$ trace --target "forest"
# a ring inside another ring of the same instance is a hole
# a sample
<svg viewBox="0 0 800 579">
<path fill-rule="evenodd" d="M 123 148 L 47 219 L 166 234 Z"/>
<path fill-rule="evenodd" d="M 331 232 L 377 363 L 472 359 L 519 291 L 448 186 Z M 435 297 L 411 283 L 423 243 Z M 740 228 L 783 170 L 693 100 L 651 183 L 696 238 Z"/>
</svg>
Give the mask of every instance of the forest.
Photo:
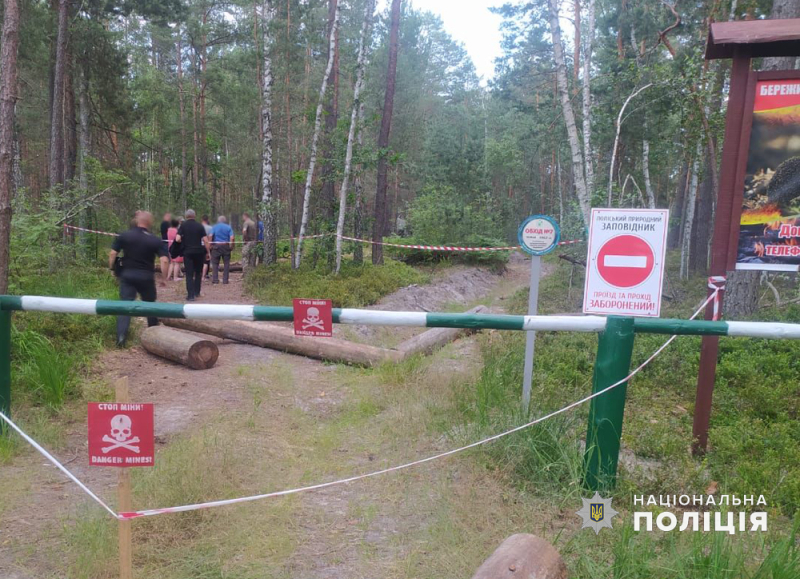
<svg viewBox="0 0 800 579">
<path fill-rule="evenodd" d="M 154 235 L 163 214 L 226 217 L 238 239 L 249 213 L 264 229 L 251 254 L 234 248 L 230 286 L 204 281 L 201 304 L 290 306 L 295 298 L 331 299 L 333 307 L 423 312 L 528 314 L 530 261 L 517 250 L 519 225 L 528 215 L 549 215 L 559 224 L 565 246 L 543 260 L 539 313 L 573 315 L 580 313 L 591 210 L 602 207 L 670 210 L 662 317 L 687 319 L 707 295 L 732 62 L 704 58 L 712 23 L 800 17 L 798 0 L 501 0 L 481 2 L 501 19 L 502 47 L 491 75 L 480 76 L 465 45 L 452 36 L 441 16 L 404 0 L 2 0 L 0 51 L 0 295 L 116 300 L 121 295 L 107 258 L 113 242 L 144 211 L 155 216 Z M 621 515 L 607 532 L 582 531 L 575 513 L 587 496 L 582 484 L 588 406 L 434 467 L 276 500 L 133 521 L 134 578 L 470 577 L 503 539 L 517 532 L 532 532 L 556 546 L 571 577 L 591 579 L 795 579 L 800 576 L 800 371 L 796 341 L 722 340 L 707 454 L 692 454 L 692 427 L 701 338 L 688 335 L 629 384 L 619 483 L 610 493 Z M 485 438 L 581 399 L 591 389 L 597 339 L 593 334 L 545 332 L 536 341 L 533 409 L 519 410 L 526 332 L 453 333 L 436 346 L 402 351 L 422 335 L 411 328 L 336 327 L 332 338 L 348 342 L 358 360 L 378 355 L 384 363 L 353 363 L 242 340 L 216 328 L 210 341 L 220 355 L 203 371 L 164 361 L 145 347 L 145 324 L 135 321 L 128 344 L 115 343 L 113 317 L 15 311 L 9 346 L 0 334 L 0 356 L 10 357 L 12 416 L 102 497 L 114 497 L 117 481 L 106 469 L 91 468 L 86 459 L 86 403 L 121 400 L 113 384 L 125 378 L 136 401 L 156 404 L 156 467 L 131 471 L 135 508 L 188 504 L 304 486 L 406 462 Z M 117 521 L 108 518 L 15 434 L 0 431 L 0 576 L 16 579 L 117 577 Z M 641 533 L 632 529 L 633 495 L 766 496 L 770 531 L 729 537 L 722 533 Z M 730 320 L 800 321 L 800 293 L 795 272 L 729 271 L 724 314 Z M 800 69 L 800 58 L 770 57 L 753 60 L 756 71 Z M 665 336 L 637 336 L 634 359 L 645 360 Z M 187 299 L 178 282 L 157 289 L 164 308 Z M 488 251 L 448 251 L 440 246 L 460 246 Z M 757 191 L 763 171 L 747 184 Z"/>
</svg>

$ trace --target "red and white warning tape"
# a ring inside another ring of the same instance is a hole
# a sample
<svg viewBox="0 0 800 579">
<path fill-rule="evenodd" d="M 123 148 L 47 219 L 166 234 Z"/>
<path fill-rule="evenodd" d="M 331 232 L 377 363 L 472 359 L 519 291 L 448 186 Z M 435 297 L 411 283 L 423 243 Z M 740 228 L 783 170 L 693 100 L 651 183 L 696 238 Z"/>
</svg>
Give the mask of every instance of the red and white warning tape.
<svg viewBox="0 0 800 579">
<path fill-rule="evenodd" d="M 720 318 L 722 294 L 726 287 L 726 276 L 712 276 L 708 278 L 708 288 L 714 290 L 712 295 L 713 299 L 713 321 L 718 321 Z"/>
<path fill-rule="evenodd" d="M 407 469 L 454 455 L 492 442 L 531 427 L 553 417 L 566 412 L 614 389 L 627 382 L 642 370 L 667 348 L 677 336 L 672 336 L 626 377 L 602 390 L 594 393 L 544 416 L 509 430 L 461 447 L 411 462 L 367 473 L 333 481 L 268 493 L 237 498 L 163 508 L 116 513 L 61 463 L 5 415 L 0 411 L 0 420 L 4 421 L 71 480 L 114 517 L 120 520 L 205 509 L 255 501 L 275 497 L 289 495 L 347 484 L 357 481 Z M 714 291 L 689 319 L 695 319 L 717 296 L 722 289 L 716 287 Z"/>
<path fill-rule="evenodd" d="M 408 249 L 447 252 L 486 252 L 509 251 L 520 249 L 520 246 L 480 247 L 472 247 L 441 245 L 432 245 L 400 244 L 385 242 L 378 242 L 371 240 L 342 236 L 344 240 L 361 243 Z M 71 230 L 82 231 L 102 235 L 115 237 L 119 234 L 88 229 L 66 224 L 63 225 L 65 230 Z M 558 246 L 563 246 L 581 243 L 585 240 L 568 240 L 559 242 Z M 316 235 L 306 236 L 303 239 L 313 239 L 336 235 L 333 233 L 324 233 Z M 286 241 L 298 238 L 282 238 L 281 241 Z M 235 241 L 234 243 L 238 244 L 245 243 L 241 241 Z M 225 244 L 228 242 L 211 242 Z"/>
<path fill-rule="evenodd" d="M 481 247 L 445 246 L 420 245 L 408 244 L 400 244 L 385 242 L 378 242 L 371 240 L 343 236 L 341 238 L 349 241 L 400 248 L 450 252 L 480 252 L 511 251 L 520 249 L 520 246 Z M 582 240 L 571 240 L 559 242 L 559 246 L 576 244 L 584 242 Z"/>
<path fill-rule="evenodd" d="M 73 225 L 63 224 L 64 230 L 72 230 L 88 232 L 107 236 L 116 237 L 119 235 L 115 233 L 101 231 L 78 227 Z M 324 237 L 331 234 L 323 234 L 310 236 L 306 236 L 305 239 L 311 239 Z M 231 242 L 210 242 L 213 244 L 220 244 L 225 245 Z M 244 244 L 244 241 L 239 240 L 232 243 L 236 244 Z M 294 238 L 282 238 L 281 241 L 287 241 Z"/>
</svg>

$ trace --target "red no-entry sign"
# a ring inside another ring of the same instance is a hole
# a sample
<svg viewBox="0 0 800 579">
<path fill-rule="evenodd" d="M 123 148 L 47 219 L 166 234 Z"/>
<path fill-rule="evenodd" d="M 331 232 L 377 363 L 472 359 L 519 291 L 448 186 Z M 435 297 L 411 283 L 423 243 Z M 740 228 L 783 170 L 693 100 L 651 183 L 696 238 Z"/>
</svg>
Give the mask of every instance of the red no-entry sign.
<svg viewBox="0 0 800 579">
<path fill-rule="evenodd" d="M 632 235 L 622 235 L 613 238 L 606 242 L 599 251 L 597 263 L 598 272 L 607 283 L 618 288 L 633 288 L 647 280 L 653 272 L 655 260 L 653 250 L 643 238 Z"/>
</svg>

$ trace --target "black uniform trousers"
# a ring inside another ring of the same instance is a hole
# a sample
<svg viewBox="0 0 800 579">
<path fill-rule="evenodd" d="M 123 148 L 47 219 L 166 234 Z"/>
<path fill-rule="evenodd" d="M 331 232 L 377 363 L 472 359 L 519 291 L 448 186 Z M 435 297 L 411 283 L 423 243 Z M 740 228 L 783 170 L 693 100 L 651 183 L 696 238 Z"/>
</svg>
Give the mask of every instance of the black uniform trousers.
<svg viewBox="0 0 800 579">
<path fill-rule="evenodd" d="M 200 294 L 201 290 L 203 266 L 205 265 L 206 251 L 200 252 L 185 252 L 184 257 L 185 273 L 187 292 L 187 298 L 192 299 L 197 298 Z"/>
<path fill-rule="evenodd" d="M 123 269 L 120 279 L 120 299 L 126 301 L 134 301 L 138 294 L 143 302 L 155 302 L 157 295 L 154 276 L 152 271 L 133 269 Z M 127 316 L 117 316 L 117 338 L 118 342 L 122 342 L 126 339 L 130 324 L 131 317 Z M 154 326 L 159 324 L 158 319 L 153 317 L 148 317 L 148 326 Z"/>
</svg>

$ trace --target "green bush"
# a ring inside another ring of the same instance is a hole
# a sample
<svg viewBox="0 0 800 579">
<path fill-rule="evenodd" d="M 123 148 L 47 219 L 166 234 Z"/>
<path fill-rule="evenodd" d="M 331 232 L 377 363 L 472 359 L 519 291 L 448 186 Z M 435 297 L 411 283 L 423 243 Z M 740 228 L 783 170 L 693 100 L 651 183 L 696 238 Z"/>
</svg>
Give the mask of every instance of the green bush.
<svg viewBox="0 0 800 579">
<path fill-rule="evenodd" d="M 498 268 L 508 262 L 510 251 L 472 252 L 459 252 L 437 251 L 386 246 L 383 252 L 386 256 L 412 265 L 430 263 L 447 262 L 457 264 L 477 265 Z M 500 240 L 479 235 L 472 235 L 464 239 L 460 245 L 468 247 L 506 247 L 510 245 Z M 413 237 L 409 238 L 393 237 L 384 239 L 388 243 L 408 245 L 431 245 L 427 241 Z"/>
<path fill-rule="evenodd" d="M 360 307 L 376 303 L 382 297 L 408 285 L 425 283 L 428 277 L 407 265 L 389 260 L 382 266 L 344 262 L 339 275 L 332 274 L 322 262 L 314 269 L 310 264 L 310 260 L 306 260 L 299 270 L 293 270 L 288 262 L 259 267 L 249 275 L 246 281 L 246 289 L 259 303 L 271 305 L 291 305 L 293 298 L 331 299 L 335 307 Z"/>
</svg>

